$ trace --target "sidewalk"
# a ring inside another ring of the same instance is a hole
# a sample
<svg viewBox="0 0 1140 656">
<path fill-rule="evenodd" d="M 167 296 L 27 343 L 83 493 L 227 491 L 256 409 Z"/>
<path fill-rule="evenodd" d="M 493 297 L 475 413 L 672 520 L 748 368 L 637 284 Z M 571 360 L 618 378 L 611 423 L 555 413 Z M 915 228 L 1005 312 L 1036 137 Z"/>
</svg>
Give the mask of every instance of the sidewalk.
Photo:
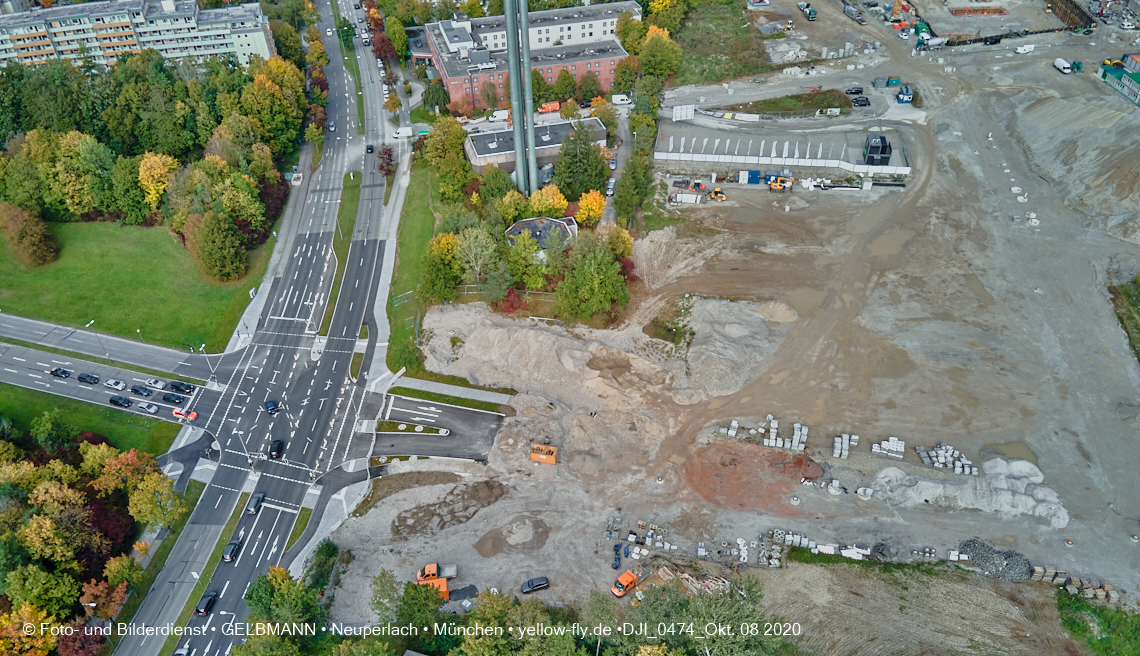
<svg viewBox="0 0 1140 656">
<path fill-rule="evenodd" d="M 505 405 L 511 400 L 512 396 L 508 394 L 470 388 L 400 376 L 395 382 L 394 387 L 405 387 L 421 391 Z"/>
</svg>

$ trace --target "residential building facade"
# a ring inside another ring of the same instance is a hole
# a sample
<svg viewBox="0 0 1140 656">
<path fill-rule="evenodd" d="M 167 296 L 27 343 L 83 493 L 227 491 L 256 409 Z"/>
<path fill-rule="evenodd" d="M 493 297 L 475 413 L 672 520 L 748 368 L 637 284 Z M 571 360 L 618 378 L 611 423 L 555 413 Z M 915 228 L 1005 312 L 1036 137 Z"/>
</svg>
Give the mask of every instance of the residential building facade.
<svg viewBox="0 0 1140 656">
<path fill-rule="evenodd" d="M 561 70 L 567 70 L 578 81 L 585 75 L 596 75 L 604 90 L 612 84 L 617 63 L 628 56 L 615 33 L 617 19 L 625 11 L 631 12 L 636 19 L 641 17 L 641 6 L 634 0 L 553 10 L 530 12 L 530 42 L 532 70 L 538 71 L 553 85 Z M 505 57 L 507 46 L 504 16 L 470 19 L 458 12 L 454 18 L 425 25 L 423 39 L 414 40 L 410 48 L 416 62 L 434 66 L 453 99 L 466 96 L 476 108 L 486 108 L 489 97 L 496 103 L 506 101 L 508 69 Z"/>
<path fill-rule="evenodd" d="M 0 16 L 0 65 L 13 61 L 30 65 L 42 64 L 53 59 L 80 59 L 86 55 L 95 63 L 110 64 L 120 55 L 154 49 L 167 59 L 232 54 L 245 66 L 253 54 L 268 59 L 276 52 L 268 19 L 262 12 L 258 3 L 232 5 L 215 9 L 199 9 L 194 0 L 104 0 L 49 8 L 34 8 Z"/>
</svg>

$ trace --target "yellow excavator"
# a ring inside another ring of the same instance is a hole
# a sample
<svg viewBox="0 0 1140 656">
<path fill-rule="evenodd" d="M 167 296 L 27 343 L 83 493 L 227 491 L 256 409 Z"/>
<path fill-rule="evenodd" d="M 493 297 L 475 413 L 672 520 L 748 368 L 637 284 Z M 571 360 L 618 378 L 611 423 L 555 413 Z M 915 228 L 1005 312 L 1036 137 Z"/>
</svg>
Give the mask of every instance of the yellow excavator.
<svg viewBox="0 0 1140 656">
<path fill-rule="evenodd" d="M 1122 68 L 1125 66 L 1121 60 L 1116 60 L 1114 61 L 1109 59 L 1105 59 L 1103 63 L 1104 66 L 1108 66 L 1111 68 Z"/>
<path fill-rule="evenodd" d="M 890 17 L 893 19 L 897 19 L 901 17 L 903 11 L 903 7 L 904 3 L 903 0 L 895 0 Z"/>
<path fill-rule="evenodd" d="M 715 188 L 711 191 L 707 193 L 706 200 L 713 201 L 722 202 L 726 200 L 726 195 L 722 192 L 721 188 Z"/>
<path fill-rule="evenodd" d="M 791 189 L 791 188 L 795 178 L 780 176 L 776 178 L 776 179 L 769 183 L 770 192 L 778 192 L 782 193 L 787 190 Z"/>
</svg>

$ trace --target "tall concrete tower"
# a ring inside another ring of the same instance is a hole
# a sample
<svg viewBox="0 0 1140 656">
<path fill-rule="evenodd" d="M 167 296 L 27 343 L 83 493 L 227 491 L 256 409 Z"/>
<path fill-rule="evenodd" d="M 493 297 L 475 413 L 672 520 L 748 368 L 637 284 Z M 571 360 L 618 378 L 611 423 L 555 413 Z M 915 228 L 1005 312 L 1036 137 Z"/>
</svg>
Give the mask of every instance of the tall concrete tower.
<svg viewBox="0 0 1140 656">
<path fill-rule="evenodd" d="M 505 27 L 506 31 L 510 89 L 510 100 L 514 135 L 515 179 L 516 185 L 521 192 L 528 195 L 538 191 L 538 175 L 535 152 L 534 112 L 529 39 L 529 17 L 528 0 L 504 0 Z"/>
</svg>

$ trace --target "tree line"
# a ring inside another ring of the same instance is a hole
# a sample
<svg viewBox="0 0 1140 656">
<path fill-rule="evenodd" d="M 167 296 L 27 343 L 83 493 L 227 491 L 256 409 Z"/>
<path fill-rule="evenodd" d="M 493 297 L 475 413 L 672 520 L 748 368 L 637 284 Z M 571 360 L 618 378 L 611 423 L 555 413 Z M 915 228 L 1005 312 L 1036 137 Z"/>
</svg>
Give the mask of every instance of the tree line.
<svg viewBox="0 0 1140 656">
<path fill-rule="evenodd" d="M 132 449 L 121 452 L 100 435 L 78 430 L 54 410 L 35 418 L 24 431 L 0 416 L 0 593 L 7 602 L 0 614 L 0 653 L 46 655 L 53 647 L 60 656 L 92 656 L 101 648 L 104 637 L 83 635 L 82 627 L 91 619 L 109 620 L 119 612 L 129 593 L 146 593 L 139 589 L 144 569 L 131 553 L 133 549 L 144 555 L 150 546 L 143 542 L 133 542 L 141 524 L 155 532 L 175 522 L 187 511 L 180 495 L 174 491 L 172 480 L 159 470 L 152 455 Z M 29 636 L 20 629 L 26 623 L 70 626 L 77 631 L 63 638 L 36 631 Z"/>
</svg>

